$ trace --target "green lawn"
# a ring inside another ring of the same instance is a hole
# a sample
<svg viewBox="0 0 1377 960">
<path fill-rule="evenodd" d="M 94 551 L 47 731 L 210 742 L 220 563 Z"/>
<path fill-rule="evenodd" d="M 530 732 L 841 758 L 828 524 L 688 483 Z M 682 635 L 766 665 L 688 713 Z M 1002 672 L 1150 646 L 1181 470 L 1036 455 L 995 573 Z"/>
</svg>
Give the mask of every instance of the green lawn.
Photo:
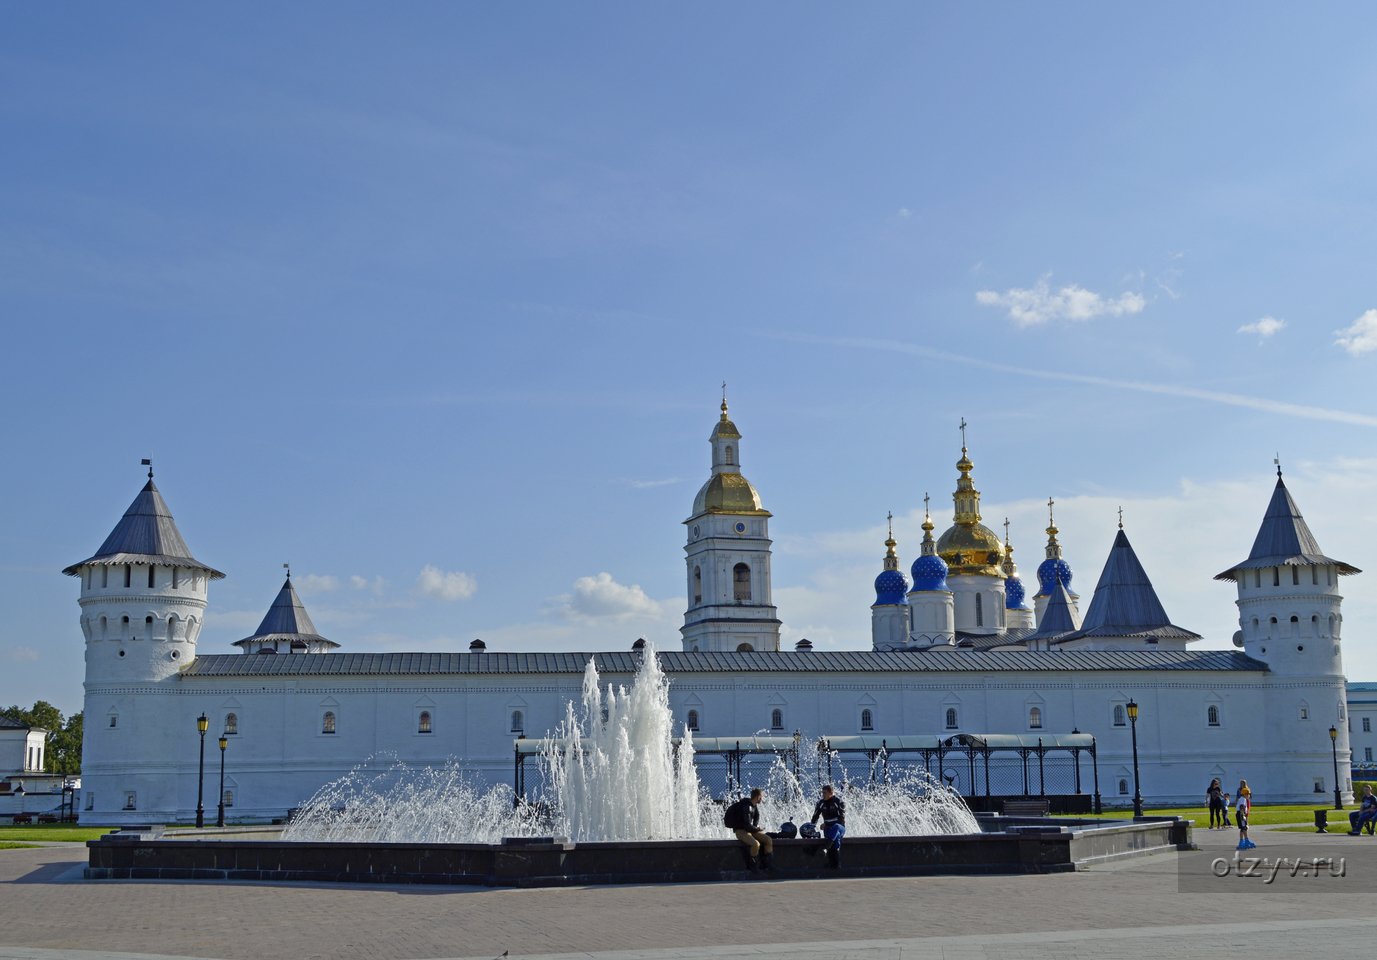
<svg viewBox="0 0 1377 960">
<path fill-rule="evenodd" d="M 1313 810 L 1329 807 L 1330 811 L 1329 820 L 1331 824 L 1338 822 L 1336 814 L 1347 824 L 1347 811 L 1334 811 L 1331 804 L 1318 803 L 1297 805 L 1253 805 L 1249 825 L 1310 824 L 1313 831 Z M 1209 823 L 1208 810 L 1203 807 L 1184 808 L 1159 808 L 1145 809 L 1144 814 L 1148 816 L 1179 816 L 1192 821 L 1197 828 L 1207 828 Z M 1098 817 L 1109 819 L 1127 819 L 1132 817 L 1131 809 L 1107 811 Z M 1092 819 L 1096 815 L 1077 815 Z M 1233 825 L 1234 817 L 1231 809 L 1230 820 Z"/>
<path fill-rule="evenodd" d="M 85 827 L 75 824 L 46 824 L 42 825 L 21 825 L 0 827 L 0 841 L 84 841 L 98 838 L 114 829 L 110 827 Z"/>
<path fill-rule="evenodd" d="M 0 841 L 0 850 L 7 849 L 30 848 L 35 847 L 36 844 L 7 841 Z"/>
</svg>

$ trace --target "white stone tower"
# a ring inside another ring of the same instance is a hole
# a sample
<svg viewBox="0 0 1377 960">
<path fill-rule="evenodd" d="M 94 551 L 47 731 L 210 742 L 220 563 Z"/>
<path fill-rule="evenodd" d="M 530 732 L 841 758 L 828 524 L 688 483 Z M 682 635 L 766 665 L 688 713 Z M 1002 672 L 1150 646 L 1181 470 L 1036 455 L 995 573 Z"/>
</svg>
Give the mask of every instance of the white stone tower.
<svg viewBox="0 0 1377 960">
<path fill-rule="evenodd" d="M 102 823 L 158 821 L 195 804 L 178 795 L 179 779 L 171 775 L 184 746 L 196 738 L 197 705 L 176 708 L 152 698 L 171 696 L 178 672 L 193 660 L 207 602 L 208 583 L 225 575 L 193 558 L 153 480 L 150 465 L 148 482 L 94 555 L 62 571 L 80 579 L 81 624 L 86 650 L 83 757 L 83 819 Z M 175 732 L 165 728 L 172 717 L 180 724 Z M 158 772 L 132 775 L 120 772 L 131 769 Z"/>
<path fill-rule="evenodd" d="M 1342 619 L 1338 577 L 1362 572 L 1352 565 L 1325 556 L 1284 484 L 1279 465 L 1273 494 L 1248 559 L 1217 575 L 1216 579 L 1237 583 L 1240 630 L 1234 640 L 1249 656 L 1267 664 L 1276 682 L 1269 687 L 1266 716 L 1256 721 L 1268 724 L 1266 743 L 1278 745 L 1267 758 L 1276 778 L 1303 776 L 1308 761 L 1310 781 L 1269 784 L 1268 793 L 1321 793 L 1333 798 L 1335 756 L 1338 761 L 1338 789 L 1351 800 L 1349 740 L 1340 638 Z"/>
<path fill-rule="evenodd" d="M 947 583 L 947 565 L 937 553 L 937 545 L 932 535 L 935 528 L 928 510 L 929 498 L 925 493 L 925 517 L 922 527 L 924 534 L 920 555 L 912 566 L 912 589 L 908 595 L 910 610 L 910 641 L 915 647 L 950 646 L 955 644 L 955 612 L 953 594 Z"/>
<path fill-rule="evenodd" d="M 962 455 L 956 465 L 960 474 L 953 497 L 955 509 L 953 525 L 938 540 L 937 551 L 948 567 L 947 582 L 953 594 L 956 630 L 961 633 L 992 635 L 1003 632 L 1006 619 L 1002 543 L 992 531 L 981 523 L 980 495 L 971 478 L 973 464 L 968 455 L 965 440 L 965 420 L 961 424 L 963 436 Z"/>
<path fill-rule="evenodd" d="M 778 651 L 780 623 L 771 593 L 771 544 L 768 531 L 769 512 L 763 508 L 758 492 L 740 472 L 741 433 L 730 419 L 724 391 L 720 418 L 710 437 L 712 453 L 711 476 L 696 495 L 692 516 L 684 522 L 687 528 L 686 561 L 688 607 L 681 632 L 685 651 Z"/>
<path fill-rule="evenodd" d="M 889 533 L 885 542 L 886 550 L 882 571 L 875 580 L 876 601 L 872 606 L 872 647 L 878 651 L 902 650 L 909 646 L 910 619 L 906 596 L 908 589 L 908 581 L 900 570 L 892 528 L 892 513 L 889 517 Z"/>
</svg>

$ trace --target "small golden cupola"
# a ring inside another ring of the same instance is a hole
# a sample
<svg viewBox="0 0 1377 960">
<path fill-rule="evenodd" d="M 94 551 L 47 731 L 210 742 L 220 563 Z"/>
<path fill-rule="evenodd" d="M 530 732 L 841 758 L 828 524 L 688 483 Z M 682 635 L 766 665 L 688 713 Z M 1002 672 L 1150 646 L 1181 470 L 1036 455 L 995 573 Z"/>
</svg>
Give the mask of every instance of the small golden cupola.
<svg viewBox="0 0 1377 960">
<path fill-rule="evenodd" d="M 754 487 L 740 472 L 740 450 L 741 434 L 728 415 L 728 407 L 724 391 L 720 416 L 709 439 L 712 447 L 712 474 L 699 491 L 694 501 L 693 516 L 706 513 L 757 516 L 772 516 L 763 507 L 758 493 Z"/>
<path fill-rule="evenodd" d="M 960 474 L 953 497 L 955 506 L 954 523 L 938 540 L 937 553 L 948 565 L 948 576 L 974 575 L 979 576 L 1003 577 L 1002 565 L 1004 558 L 1003 544 L 995 533 L 981 523 L 980 496 L 971 477 L 973 463 L 969 458 L 965 440 L 965 420 L 961 424 L 963 438 L 962 455 L 956 465 Z"/>
</svg>

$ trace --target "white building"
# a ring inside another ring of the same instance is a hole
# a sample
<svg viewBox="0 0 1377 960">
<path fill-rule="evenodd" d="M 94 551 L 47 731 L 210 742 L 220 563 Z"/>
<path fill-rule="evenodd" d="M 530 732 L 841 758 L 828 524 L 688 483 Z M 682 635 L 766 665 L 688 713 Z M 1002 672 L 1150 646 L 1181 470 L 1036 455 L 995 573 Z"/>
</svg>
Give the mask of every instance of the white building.
<svg viewBox="0 0 1377 960">
<path fill-rule="evenodd" d="M 872 611 L 872 643 L 850 652 L 779 651 L 779 622 L 771 596 L 769 513 L 741 471 L 740 436 L 724 404 L 711 441 L 711 472 L 686 522 L 687 607 L 680 651 L 661 653 L 676 717 L 703 737 L 741 737 L 760 731 L 817 736 L 1090 733 L 1097 738 L 1100 790 L 1109 802 L 1132 794 L 1130 700 L 1141 708 L 1136 727 L 1143 793 L 1149 803 L 1198 803 L 1210 778 L 1249 779 L 1259 800 L 1303 802 L 1334 791 L 1332 752 L 1348 756 L 1338 577 L 1359 571 L 1323 554 L 1279 477 L 1250 553 L 1218 576 L 1237 584 L 1241 650 L 1190 650 L 1198 635 L 1171 623 L 1123 529 L 1117 531 L 1095 592 L 1082 616 L 1053 522 L 1031 610 L 1007 545 L 982 524 L 972 462 L 962 447 L 951 528 L 934 542 L 930 518 L 910 589 L 890 537 Z M 198 715 L 209 717 L 204 806 L 214 811 L 219 780 L 218 737 L 227 740 L 225 798 L 231 818 L 278 817 L 368 757 L 387 754 L 413 764 L 439 764 L 454 756 L 491 781 L 511 782 L 515 737 L 543 735 L 562 719 L 565 701 L 578 698 L 586 660 L 594 656 L 604 681 L 628 682 L 638 663 L 634 651 L 575 653 L 487 652 L 480 643 L 456 653 L 349 653 L 317 633 L 288 578 L 258 631 L 238 643 L 241 654 L 197 655 L 197 640 L 210 582 L 223 574 L 193 558 L 151 477 L 97 553 L 63 571 L 78 578 L 86 654 L 83 821 L 103 823 L 190 820 L 197 805 Z"/>
</svg>

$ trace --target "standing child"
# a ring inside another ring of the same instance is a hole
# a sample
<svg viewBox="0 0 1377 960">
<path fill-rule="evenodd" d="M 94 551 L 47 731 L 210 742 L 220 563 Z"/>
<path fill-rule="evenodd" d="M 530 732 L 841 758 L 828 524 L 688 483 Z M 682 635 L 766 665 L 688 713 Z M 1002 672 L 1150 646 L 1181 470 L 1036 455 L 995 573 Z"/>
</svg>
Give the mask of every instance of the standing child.
<svg viewBox="0 0 1377 960">
<path fill-rule="evenodd" d="M 1229 818 L 1230 800 L 1230 795 L 1227 793 L 1223 793 L 1223 827 L 1227 828 L 1232 825 Z"/>
<path fill-rule="evenodd" d="M 1240 834 L 1238 849 L 1253 849 L 1257 845 L 1248 838 L 1248 826 L 1251 803 L 1251 792 L 1246 780 L 1241 780 L 1238 790 L 1236 805 L 1236 819 Z"/>
</svg>

